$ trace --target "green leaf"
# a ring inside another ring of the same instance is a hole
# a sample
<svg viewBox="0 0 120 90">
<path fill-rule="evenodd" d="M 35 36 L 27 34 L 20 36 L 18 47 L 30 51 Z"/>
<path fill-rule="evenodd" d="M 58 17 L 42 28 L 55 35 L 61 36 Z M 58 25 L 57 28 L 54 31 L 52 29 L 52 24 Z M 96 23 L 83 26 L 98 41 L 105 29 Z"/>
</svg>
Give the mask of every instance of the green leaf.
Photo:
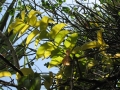
<svg viewBox="0 0 120 90">
<path fill-rule="evenodd" d="M 20 83 L 24 85 L 21 86 L 25 86 L 28 90 L 30 88 L 31 84 L 31 80 L 27 78 L 27 79 Z"/>
<path fill-rule="evenodd" d="M 55 76 L 56 79 L 62 79 L 63 77 L 63 71 L 64 73 L 63 69 L 60 68 L 60 69 L 56 75 Z"/>
<path fill-rule="evenodd" d="M 22 5 L 20 0 L 18 0 L 18 6 L 21 6 Z"/>
<path fill-rule="evenodd" d="M 25 87 L 25 88 L 29 89 L 31 82 L 31 80 L 27 78 L 29 77 L 27 76 L 22 76 L 18 81 L 18 90 L 20 90 L 21 87 Z"/>
<path fill-rule="evenodd" d="M 25 25 L 24 24 L 21 20 L 21 19 L 16 18 L 15 22 L 9 25 L 8 29 L 8 33 L 10 33 L 14 28 L 18 26 L 20 27 L 21 25 L 21 24 Z M 18 31 L 19 31 L 19 30 L 18 29 Z M 20 26 L 19 26 L 19 25 L 20 25 Z"/>
<path fill-rule="evenodd" d="M 97 40 L 99 44 L 100 42 L 101 46 L 104 42 L 102 36 L 102 32 L 105 30 L 101 28 L 101 30 L 98 30 L 97 33 Z"/>
<path fill-rule="evenodd" d="M 51 84 L 52 84 L 53 80 L 53 73 L 51 72 L 49 72 L 49 75 L 42 75 L 42 76 L 44 79 L 46 81 Z"/>
<path fill-rule="evenodd" d="M 81 46 L 78 46 L 74 48 L 72 52 L 74 54 L 75 54 L 79 51 L 81 50 Z"/>
<path fill-rule="evenodd" d="M 61 56 L 62 58 L 64 51 L 62 47 L 57 47 L 56 49 L 51 52 L 51 57 L 50 55 L 51 58 L 55 56 Z"/>
<path fill-rule="evenodd" d="M 36 55 L 37 60 L 38 58 L 45 57 L 42 59 L 49 57 L 51 54 L 51 50 L 52 52 L 55 48 L 53 43 L 51 42 L 47 42 L 43 44 L 38 48 Z"/>
<path fill-rule="evenodd" d="M 51 85 L 52 85 L 53 81 L 53 73 L 51 72 L 50 71 L 49 75 L 42 75 L 42 76 L 44 79 L 44 85 L 47 90 L 49 90 Z"/>
<path fill-rule="evenodd" d="M 100 0 L 101 5 L 102 4 L 105 3 L 105 0 Z"/>
<path fill-rule="evenodd" d="M 40 33 L 36 38 L 35 42 L 35 46 L 37 46 L 40 41 L 41 40 L 47 38 L 48 38 L 48 32 L 46 31 L 41 31 Z"/>
<path fill-rule="evenodd" d="M 26 45 L 28 45 L 33 38 L 38 34 L 39 34 L 39 30 L 36 29 L 32 31 L 28 36 L 26 41 Z"/>
<path fill-rule="evenodd" d="M 40 29 L 41 31 L 45 31 L 47 29 L 48 23 L 50 18 L 46 16 L 45 16 L 41 19 L 40 24 Z"/>
<path fill-rule="evenodd" d="M 120 15 L 120 10 L 118 13 L 119 17 Z"/>
<path fill-rule="evenodd" d="M 40 36 L 42 34 L 38 34 L 38 35 L 35 40 L 35 45 L 36 47 L 39 43 L 41 39 Z"/>
<path fill-rule="evenodd" d="M 87 68 L 90 69 L 95 65 L 95 63 L 92 59 L 91 61 L 89 61 L 88 65 L 87 63 Z"/>
<path fill-rule="evenodd" d="M 24 33 L 27 29 L 28 31 L 29 25 L 26 24 L 21 30 L 19 33 L 18 37 L 20 37 L 23 33 L 24 35 Z"/>
<path fill-rule="evenodd" d="M 1 73 L 0 71 L 0 78 L 3 77 L 11 77 L 12 76 L 10 72 L 6 71 L 2 71 Z"/>
<path fill-rule="evenodd" d="M 84 44 L 81 46 L 81 50 L 91 49 L 94 48 L 102 46 L 96 41 L 91 41 L 89 42 L 88 42 Z"/>
<path fill-rule="evenodd" d="M 50 68 L 54 66 L 56 66 L 62 63 L 63 57 L 58 56 L 54 56 L 54 58 L 53 56 L 49 64 L 48 68 Z"/>
<path fill-rule="evenodd" d="M 34 73 L 34 78 L 32 80 L 31 85 L 29 90 L 40 90 L 41 86 L 41 79 L 40 74 L 36 73 Z"/>
<path fill-rule="evenodd" d="M 36 21 L 35 25 L 33 26 L 38 27 L 40 26 L 40 22 L 42 21 L 38 20 L 40 21 Z"/>
<path fill-rule="evenodd" d="M 72 49 L 75 45 L 77 40 L 78 34 L 76 33 L 71 34 L 65 41 L 64 44 L 66 48 Z"/>
<path fill-rule="evenodd" d="M 24 74 L 22 75 L 27 76 L 31 74 L 34 74 L 33 70 L 30 68 L 23 68 L 19 70 Z M 16 79 L 20 79 L 21 77 L 21 76 L 17 71 L 16 75 Z"/>
<path fill-rule="evenodd" d="M 39 11 L 31 10 L 28 15 L 29 19 L 30 18 L 34 15 L 39 14 L 41 14 Z"/>
<path fill-rule="evenodd" d="M 60 23 L 58 24 L 53 27 L 52 28 L 49 34 L 50 38 L 54 39 L 55 37 L 61 29 L 65 27 L 67 25 L 64 23 Z"/>
<path fill-rule="evenodd" d="M 68 7 L 62 7 L 62 11 L 64 11 L 66 13 L 70 12 L 70 8 Z"/>
<path fill-rule="evenodd" d="M 15 34 L 19 32 L 20 30 L 24 28 L 26 24 L 24 23 L 18 25 L 14 28 L 13 33 Z"/>
<path fill-rule="evenodd" d="M 48 9 L 51 9 L 51 7 L 48 1 L 41 0 L 42 2 L 42 6 L 43 6 Z"/>
<path fill-rule="evenodd" d="M 13 29 L 15 27 L 15 23 L 13 23 L 9 25 L 8 28 L 8 33 L 10 33 Z M 22 22 L 21 21 L 21 23 L 22 23 Z"/>
<path fill-rule="evenodd" d="M 59 46 L 64 39 L 65 37 L 69 32 L 68 30 L 63 30 L 59 32 L 56 36 L 54 40 L 56 45 Z"/>
<path fill-rule="evenodd" d="M 46 81 L 44 81 L 44 85 L 47 90 L 49 90 L 51 85 L 51 84 Z"/>
<path fill-rule="evenodd" d="M 37 21 L 37 18 L 34 14 L 32 17 L 28 19 L 28 24 L 34 27 L 35 26 Z"/>
<path fill-rule="evenodd" d="M 23 22 L 25 18 L 25 11 L 24 9 L 21 13 L 21 16 Z"/>
<path fill-rule="evenodd" d="M 37 23 L 37 19 L 36 14 L 42 14 L 38 11 L 31 10 L 28 15 L 28 21 L 29 25 L 34 26 L 36 26 L 38 23 L 38 26 L 40 22 L 38 21 Z"/>
<path fill-rule="evenodd" d="M 18 81 L 18 89 L 20 90 L 22 86 L 23 87 L 24 87 L 28 90 L 40 90 L 41 86 L 41 78 L 39 73 L 32 73 L 34 74 L 30 74 L 27 76 L 22 76 Z"/>
</svg>

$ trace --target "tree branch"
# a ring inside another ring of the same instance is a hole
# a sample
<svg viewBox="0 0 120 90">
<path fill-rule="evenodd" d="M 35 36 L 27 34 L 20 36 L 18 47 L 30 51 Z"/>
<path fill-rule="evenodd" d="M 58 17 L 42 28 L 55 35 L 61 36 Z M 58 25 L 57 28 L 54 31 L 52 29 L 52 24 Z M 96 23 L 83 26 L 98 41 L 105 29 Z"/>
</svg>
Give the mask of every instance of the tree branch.
<svg viewBox="0 0 120 90">
<path fill-rule="evenodd" d="M 11 50 L 13 59 L 14 64 L 19 70 L 20 68 L 18 61 L 19 61 L 15 51 L 9 39 L 0 31 L 0 37 L 7 42 L 5 43 L 7 44 L 9 49 Z"/>
</svg>

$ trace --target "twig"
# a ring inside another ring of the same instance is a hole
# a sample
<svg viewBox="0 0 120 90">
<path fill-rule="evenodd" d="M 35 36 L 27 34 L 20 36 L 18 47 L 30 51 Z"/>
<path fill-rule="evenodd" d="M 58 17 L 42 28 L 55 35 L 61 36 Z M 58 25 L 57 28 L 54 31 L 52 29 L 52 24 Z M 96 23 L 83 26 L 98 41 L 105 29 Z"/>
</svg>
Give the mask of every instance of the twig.
<svg viewBox="0 0 120 90">
<path fill-rule="evenodd" d="M 16 87 L 17 89 L 18 86 L 12 83 L 1 80 L 0 79 L 0 84 L 4 85 L 5 87 L 6 85 L 9 86 Z"/>
<path fill-rule="evenodd" d="M 102 50 L 98 51 L 90 53 L 87 54 L 79 57 L 76 59 L 81 59 L 91 55 L 99 53 L 103 51 L 104 51 L 106 50 Z"/>
</svg>

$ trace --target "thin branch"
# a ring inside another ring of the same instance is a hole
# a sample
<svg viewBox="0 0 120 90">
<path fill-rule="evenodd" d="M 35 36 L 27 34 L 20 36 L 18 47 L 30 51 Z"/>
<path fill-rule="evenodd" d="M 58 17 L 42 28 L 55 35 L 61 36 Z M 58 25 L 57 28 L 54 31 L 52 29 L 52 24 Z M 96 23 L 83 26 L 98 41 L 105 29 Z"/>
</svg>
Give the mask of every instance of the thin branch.
<svg viewBox="0 0 120 90">
<path fill-rule="evenodd" d="M 11 67 L 14 69 L 12 70 L 14 70 L 20 74 L 22 77 L 23 75 L 23 73 L 11 63 L 5 58 L 0 54 L 0 58 L 7 64 Z"/>
<path fill-rule="evenodd" d="M 76 62 L 78 71 L 80 75 L 80 78 L 83 78 L 82 73 L 78 60 L 75 56 L 74 54 L 74 59 Z"/>
<path fill-rule="evenodd" d="M 76 59 L 81 59 L 87 57 L 91 55 L 94 55 L 103 51 L 106 51 L 104 50 L 100 50 L 102 51 L 98 51 L 90 53 L 87 54 L 79 57 Z"/>
<path fill-rule="evenodd" d="M 5 82 L 7 81 L 0 80 L 0 84 L 4 85 L 5 86 L 9 86 L 16 87 L 17 89 L 18 86 L 10 82 Z"/>
</svg>

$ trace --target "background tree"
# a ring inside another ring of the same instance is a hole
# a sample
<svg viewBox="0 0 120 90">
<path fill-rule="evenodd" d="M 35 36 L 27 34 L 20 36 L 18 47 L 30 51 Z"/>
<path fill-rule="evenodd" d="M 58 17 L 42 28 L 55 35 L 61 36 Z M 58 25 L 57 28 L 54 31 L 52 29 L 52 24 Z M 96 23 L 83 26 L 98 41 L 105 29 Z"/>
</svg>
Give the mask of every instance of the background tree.
<svg viewBox="0 0 120 90">
<path fill-rule="evenodd" d="M 1 20 L 1 34 L 0 32 L 1 40 L 1 54 L 0 56 L 2 65 L 1 66 L 1 76 L 11 76 L 11 74 L 16 74 L 18 83 L 18 85 L 16 85 L 12 82 L 1 81 L 3 86 L 4 85 L 16 87 L 18 89 L 40 90 L 41 84 L 45 86 L 47 90 L 51 90 L 55 89 L 62 90 L 60 89 L 69 90 L 119 90 L 119 76 L 120 74 L 119 69 L 120 47 L 119 41 L 120 37 L 119 26 L 119 0 L 106 0 L 108 1 L 100 0 L 100 6 L 96 2 L 91 6 L 82 2 L 75 0 L 76 3 L 72 5 L 65 5 L 65 0 L 51 0 L 45 1 L 43 0 L 39 3 L 33 0 L 29 1 L 25 1 L 21 1 L 17 2 L 17 5 L 15 9 L 11 8 L 17 1 L 12 2 L 6 12 Z M 52 60 L 44 65 L 49 68 L 55 67 L 59 68 L 59 72 L 55 75 L 51 72 L 44 75 L 40 73 L 33 71 L 31 67 L 32 63 L 30 63 L 36 59 L 42 58 L 43 59 L 49 58 Z M 3 31 L 3 27 L 8 19 L 8 12 L 12 13 L 10 23 L 7 29 L 5 29 L 5 34 Z M 27 62 L 22 65 L 24 66 L 19 66 L 19 60 L 23 57 L 27 58 Z M 22 42 L 14 47 L 14 43 L 20 38 L 25 35 L 26 36 Z M 29 43 L 35 42 L 36 49 L 29 47 Z M 35 56 L 31 61 L 27 56 L 32 55 Z M 15 10 L 19 10 L 18 14 L 15 14 Z M 0 4 L 2 5 L 5 2 L 4 1 Z M 41 13 L 42 10 L 45 13 Z M 25 67 L 27 64 L 28 68 Z M 9 67 L 4 67 L 7 65 Z M 9 63 L 13 62 L 14 64 Z M 15 20 L 11 19 L 14 18 Z M 43 41 L 43 43 L 40 42 Z"/>
<path fill-rule="evenodd" d="M 61 17 L 61 20 L 63 20 L 71 25 L 77 32 L 78 30 L 79 36 L 77 45 L 81 45 L 80 46 L 84 44 L 85 46 L 81 47 L 84 51 L 85 56 L 82 56 L 79 61 L 83 65 L 80 64 L 80 68 L 83 69 L 82 73 L 84 73 L 83 75 L 84 79 L 81 78 L 82 76 L 78 79 L 79 82 L 79 90 L 80 89 L 83 89 L 87 86 L 86 89 L 91 90 L 98 89 L 102 89 L 109 90 L 110 88 L 115 89 L 119 88 L 119 85 L 117 85 L 119 82 L 118 78 L 119 78 L 118 74 L 120 73 L 116 72 L 120 70 L 118 70 L 119 64 L 119 35 L 119 24 L 118 26 L 119 18 L 118 20 L 119 16 L 119 1 L 116 0 L 116 2 L 111 0 L 107 1 L 103 1 L 101 0 L 101 5 L 94 4 L 93 7 L 93 8 L 83 5 L 83 4 L 76 0 L 77 5 L 75 5 L 68 7 L 59 7 L 55 10 L 52 9 L 52 10 L 48 12 L 54 12 L 54 17 L 56 13 L 57 15 L 57 16 Z M 102 44 L 102 48 L 94 42 L 90 42 L 94 40 L 97 41 Z M 85 66 L 86 67 L 85 71 L 82 66 Z M 100 54 L 100 50 L 104 50 L 101 52 Z M 84 83 L 85 86 L 84 87 L 83 85 L 83 81 Z M 46 12 L 47 11 L 46 9 L 48 8 L 45 8 Z M 104 44 L 106 48 L 104 48 Z M 51 4 L 50 1 L 49 4 Z M 99 79 L 100 81 L 100 82 L 98 81 Z M 54 4 L 50 5 L 51 6 Z M 71 16 L 73 17 L 68 17 Z M 117 77 L 116 79 L 114 78 Z M 80 86 L 81 84 L 81 88 L 80 87 Z M 87 57 L 87 61 L 86 59 Z M 103 78 L 104 76 L 104 80 Z"/>
</svg>

